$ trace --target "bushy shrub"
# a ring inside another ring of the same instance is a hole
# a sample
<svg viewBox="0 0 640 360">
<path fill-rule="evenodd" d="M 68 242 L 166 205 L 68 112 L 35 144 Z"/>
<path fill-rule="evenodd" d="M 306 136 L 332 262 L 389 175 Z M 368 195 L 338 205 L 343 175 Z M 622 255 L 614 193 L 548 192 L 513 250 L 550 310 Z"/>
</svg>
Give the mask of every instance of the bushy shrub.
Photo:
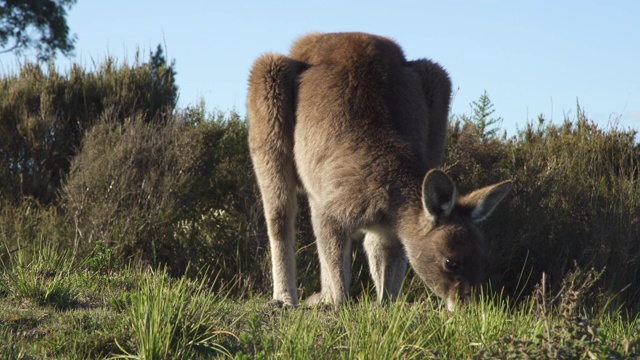
<svg viewBox="0 0 640 360">
<path fill-rule="evenodd" d="M 82 150 L 72 163 L 70 176 L 63 190 L 63 197 L 76 224 L 78 238 L 81 239 L 82 249 L 87 250 L 93 247 L 95 241 L 102 240 L 109 246 L 116 243 L 121 253 L 131 252 L 133 248 L 147 247 L 143 252 L 150 252 L 156 240 L 154 233 L 163 233 L 162 225 L 168 226 L 175 215 L 172 211 L 175 189 L 183 179 L 171 176 L 168 172 L 181 172 L 179 161 L 166 155 L 171 152 L 174 142 L 171 136 L 162 136 L 161 131 L 176 131 L 171 127 L 163 127 L 156 125 L 148 125 L 139 117 L 135 117 L 121 125 L 106 119 L 89 131 L 83 144 Z M 142 237 L 150 239 L 146 244 L 139 243 Z"/>
<path fill-rule="evenodd" d="M 266 225 L 262 219 L 261 203 L 248 151 L 248 123 L 236 114 L 207 114 L 202 106 L 187 109 L 176 115 L 184 121 L 195 125 L 189 137 L 197 150 L 191 154 L 200 158 L 194 171 L 193 183 L 189 192 L 200 202 L 194 209 L 193 216 L 182 218 L 174 229 L 174 235 L 177 241 L 187 244 L 207 244 L 200 251 L 192 250 L 201 256 L 199 264 L 207 266 L 210 272 L 218 276 L 217 284 L 227 284 L 233 282 L 239 290 L 247 290 L 260 291 L 268 287 L 269 277 L 267 251 Z M 217 136 L 206 135 L 215 133 Z"/>
<path fill-rule="evenodd" d="M 557 289 L 565 274 L 573 268 L 574 261 L 584 268 L 593 267 L 605 270 L 596 288 L 615 294 L 630 286 L 618 299 L 634 304 L 640 294 L 635 290 L 640 284 L 640 222 L 639 148 L 635 140 L 636 131 L 625 131 L 613 127 L 607 130 L 600 129 L 578 108 L 578 117 L 573 121 L 567 120 L 561 125 L 548 124 L 541 116 L 537 125 L 530 124 L 514 138 L 481 141 L 472 125 L 452 129 L 447 162 L 462 188 L 472 188 L 511 177 L 516 181 L 511 194 L 483 226 L 489 240 L 492 256 L 492 267 L 490 276 L 495 288 L 506 287 L 510 294 L 529 293 L 544 273 L 548 274 L 551 287 Z"/>
<path fill-rule="evenodd" d="M 211 273 L 220 274 L 222 283 L 250 272 L 262 274 L 255 269 L 263 255 L 259 246 L 253 245 L 252 229 L 255 225 L 256 209 L 255 186 L 247 150 L 247 123 L 233 115 L 229 118 L 208 118 L 202 108 L 189 108 L 162 121 L 146 122 L 139 116 L 135 116 L 122 123 L 108 119 L 95 126 L 86 136 L 81 151 L 73 161 L 68 181 L 63 187 L 62 196 L 67 212 L 74 222 L 83 251 L 88 251 L 100 240 L 120 258 L 137 258 L 154 265 L 165 264 L 175 274 L 182 273 L 190 262 L 194 271 L 208 266 Z"/>
<path fill-rule="evenodd" d="M 61 73 L 54 67 L 43 68 L 38 64 L 28 62 L 22 65 L 18 74 L 5 74 L 0 80 L 0 197 L 15 202 L 28 195 L 45 204 L 54 202 L 60 183 L 68 171 L 70 159 L 74 156 L 86 131 L 100 119 L 108 118 L 121 120 L 135 113 L 142 113 L 147 121 L 158 118 L 157 114 L 172 110 L 177 100 L 177 90 L 173 77 L 175 73 L 158 50 L 151 58 L 150 63 L 142 63 L 137 60 L 131 65 L 119 65 L 109 57 L 94 71 L 88 71 L 75 63 L 65 75 Z M 105 111 L 114 116 L 104 117 Z"/>
</svg>

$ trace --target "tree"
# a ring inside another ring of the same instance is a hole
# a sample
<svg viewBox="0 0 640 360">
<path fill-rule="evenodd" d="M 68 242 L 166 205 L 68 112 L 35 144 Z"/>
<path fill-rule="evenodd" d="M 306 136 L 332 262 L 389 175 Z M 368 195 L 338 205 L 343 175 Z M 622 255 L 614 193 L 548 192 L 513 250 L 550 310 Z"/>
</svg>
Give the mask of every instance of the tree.
<svg viewBox="0 0 640 360">
<path fill-rule="evenodd" d="M 474 124 L 478 128 L 481 139 L 489 139 L 495 137 L 503 120 L 501 117 L 490 117 L 495 112 L 494 105 L 491 101 L 486 90 L 484 92 L 477 101 L 473 101 L 471 105 L 473 113 L 471 117 L 463 114 L 461 118 L 464 122 L 468 122 Z"/>
<path fill-rule="evenodd" d="M 67 11 L 78 0 L 0 0 L 0 54 L 14 51 L 19 54 L 28 49 L 32 48 L 36 50 L 38 61 L 45 61 L 55 56 L 55 53 L 59 51 L 66 56 L 71 55 L 74 49 L 75 35 L 70 35 L 66 19 Z"/>
<path fill-rule="evenodd" d="M 171 108 L 175 107 L 177 100 L 177 86 L 175 83 L 176 72 L 175 67 L 175 59 L 171 61 L 171 64 L 168 63 L 162 47 L 159 43 L 156 50 L 156 52 L 150 51 L 150 60 L 147 66 L 150 66 L 153 83 L 151 87 L 152 91 L 157 90 L 163 91 L 162 98 L 172 97 Z"/>
</svg>

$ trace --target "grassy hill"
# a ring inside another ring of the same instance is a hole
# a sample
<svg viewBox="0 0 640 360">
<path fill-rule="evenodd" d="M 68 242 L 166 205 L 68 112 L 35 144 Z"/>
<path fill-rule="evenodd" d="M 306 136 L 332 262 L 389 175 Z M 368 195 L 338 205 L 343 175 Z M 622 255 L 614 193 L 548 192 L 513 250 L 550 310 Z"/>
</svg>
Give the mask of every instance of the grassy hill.
<svg viewBox="0 0 640 360">
<path fill-rule="evenodd" d="M 268 245 L 261 205 L 247 149 L 247 121 L 234 114 L 208 113 L 204 104 L 184 109 L 174 108 L 177 91 L 169 64 L 154 62 L 116 65 L 111 59 L 91 71 L 74 66 L 67 75 L 26 63 L 20 73 L 0 78 L 0 358 L 143 358 L 147 359 L 231 357 L 242 358 L 426 358 L 479 357 L 622 358 L 639 356 L 640 252 L 640 152 L 635 130 L 597 127 L 579 105 L 575 117 L 556 124 L 540 117 L 512 137 L 500 136 L 488 111 L 477 111 L 479 118 L 451 117 L 444 167 L 463 192 L 506 179 L 514 179 L 514 189 L 484 225 L 491 262 L 486 287 L 477 303 L 453 314 L 446 312 L 409 270 L 405 283 L 403 300 L 383 306 L 375 304 L 361 245 L 354 247 L 352 301 L 338 313 L 331 308 L 272 309 L 266 306 L 271 286 Z M 297 237 L 298 282 L 303 296 L 319 288 L 319 268 L 307 208 L 302 201 Z M 478 102 L 489 109 L 489 100 Z"/>
</svg>

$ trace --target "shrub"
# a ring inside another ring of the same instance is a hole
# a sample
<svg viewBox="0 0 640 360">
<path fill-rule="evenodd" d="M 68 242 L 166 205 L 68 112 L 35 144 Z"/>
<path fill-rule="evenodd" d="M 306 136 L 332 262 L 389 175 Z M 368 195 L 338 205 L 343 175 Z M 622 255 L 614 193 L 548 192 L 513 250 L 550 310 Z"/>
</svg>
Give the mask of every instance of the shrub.
<svg viewBox="0 0 640 360">
<path fill-rule="evenodd" d="M 530 124 L 514 138 L 480 142 L 473 127 L 454 128 L 451 133 L 448 162 L 463 189 L 500 180 L 510 174 L 515 180 L 514 189 L 507 200 L 484 225 L 492 254 L 492 267 L 490 276 L 495 288 L 506 287 L 511 294 L 530 293 L 536 280 L 544 273 L 548 274 L 552 289 L 558 290 L 565 274 L 573 268 L 574 261 L 583 268 L 606 269 L 595 288 L 616 294 L 631 285 L 630 289 L 620 295 L 619 299 L 630 304 L 637 303 L 639 294 L 635 289 L 639 286 L 640 250 L 637 241 L 640 236 L 640 217 L 639 148 L 635 141 L 636 132 L 619 130 L 615 127 L 604 131 L 590 121 L 578 106 L 578 118 L 574 121 L 567 120 L 561 125 L 549 124 L 541 117 L 537 126 Z"/>
<path fill-rule="evenodd" d="M 190 179 L 188 156 L 179 158 L 183 147 L 180 124 L 174 123 L 161 124 L 145 122 L 140 113 L 122 123 L 109 118 L 103 120 L 88 132 L 82 146 L 82 150 L 72 162 L 69 178 L 63 188 L 62 195 L 67 211 L 75 223 L 76 235 L 80 240 L 82 253 L 94 247 L 96 241 L 103 241 L 106 247 L 113 247 L 119 256 L 139 255 L 146 260 L 157 260 L 173 258 L 172 253 L 181 254 L 168 238 L 172 232 L 172 225 L 180 219 L 182 210 L 190 211 L 180 196 Z"/>
<path fill-rule="evenodd" d="M 112 58 L 108 58 L 91 73 L 75 63 L 66 74 L 59 73 L 52 65 L 44 69 L 40 65 L 28 62 L 22 65 L 18 74 L 5 75 L 0 80 L 0 197 L 17 203 L 26 195 L 46 204 L 53 203 L 60 184 L 68 171 L 70 159 L 75 155 L 86 131 L 101 119 L 107 118 L 121 120 L 135 113 L 143 113 L 147 122 L 157 118 L 158 114 L 173 109 L 177 98 L 173 66 L 166 63 L 160 50 L 151 54 L 151 63 L 141 63 L 137 60 L 131 65 L 118 65 Z M 104 117 L 105 112 L 114 116 Z"/>
<path fill-rule="evenodd" d="M 237 279 L 257 279 L 243 274 L 251 273 L 260 278 L 263 253 L 261 247 L 250 244 L 255 238 L 256 210 L 255 185 L 247 150 L 246 122 L 236 116 L 209 118 L 201 107 L 187 109 L 162 121 L 147 123 L 138 115 L 121 124 L 112 120 L 103 121 L 88 133 L 79 154 L 73 161 L 68 182 L 63 186 L 62 196 L 66 210 L 74 222 L 83 253 L 93 248 L 99 240 L 119 259 L 136 258 L 155 265 L 166 264 L 172 274 L 181 274 L 190 262 L 194 271 L 205 267 L 222 278 L 220 284 Z"/>
</svg>

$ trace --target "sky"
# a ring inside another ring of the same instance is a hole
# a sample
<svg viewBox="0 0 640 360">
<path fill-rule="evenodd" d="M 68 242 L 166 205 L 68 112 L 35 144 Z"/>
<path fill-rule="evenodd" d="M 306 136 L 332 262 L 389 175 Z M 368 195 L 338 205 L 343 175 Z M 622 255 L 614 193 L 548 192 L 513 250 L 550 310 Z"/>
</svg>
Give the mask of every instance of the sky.
<svg viewBox="0 0 640 360">
<path fill-rule="evenodd" d="M 399 43 L 408 59 L 428 58 L 439 63 L 449 71 L 454 87 L 451 114 L 471 114 L 471 104 L 486 91 L 494 106 L 494 116 L 503 118 L 501 127 L 511 135 L 541 115 L 558 124 L 566 117 L 574 119 L 578 102 L 589 118 L 604 127 L 616 122 L 618 127 L 640 129 L 640 1 L 545 0 L 499 1 L 461 0 L 439 1 L 350 1 L 346 0 L 300 1 L 209 1 L 183 0 L 179 1 L 79 0 L 68 13 L 68 25 L 77 38 L 74 58 L 58 57 L 55 65 L 63 71 L 74 62 L 91 69 L 108 55 L 122 62 L 132 62 L 138 49 L 144 58 L 161 43 L 169 60 L 175 59 L 180 107 L 198 104 L 202 99 L 210 111 L 237 112 L 244 116 L 248 73 L 253 61 L 265 52 L 287 53 L 294 39 L 310 32 L 362 31 L 390 37 Z M 33 54 L 26 53 L 21 58 L 8 54 L 0 54 L 0 71 L 12 71 L 25 57 L 33 59 Z"/>
</svg>

